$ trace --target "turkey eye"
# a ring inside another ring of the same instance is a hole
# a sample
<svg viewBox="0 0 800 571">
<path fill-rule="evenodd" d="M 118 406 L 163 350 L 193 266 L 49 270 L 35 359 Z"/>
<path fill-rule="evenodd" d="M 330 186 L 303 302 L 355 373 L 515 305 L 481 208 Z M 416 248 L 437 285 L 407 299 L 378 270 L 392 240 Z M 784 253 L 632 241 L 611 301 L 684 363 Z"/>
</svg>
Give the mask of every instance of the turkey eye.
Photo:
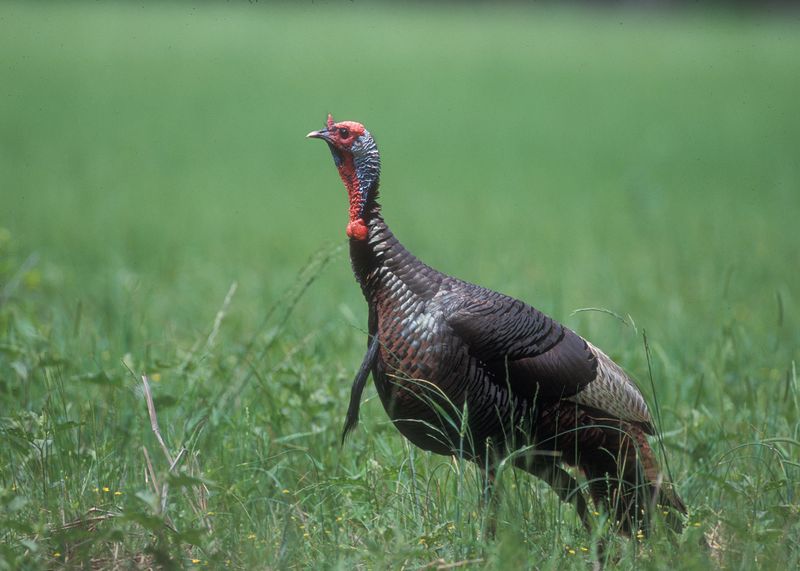
<svg viewBox="0 0 800 571">
<path fill-rule="evenodd" d="M 339 135 L 343 138 L 345 139 L 349 137 L 349 130 L 346 128 L 340 128 L 339 131 Z"/>
</svg>

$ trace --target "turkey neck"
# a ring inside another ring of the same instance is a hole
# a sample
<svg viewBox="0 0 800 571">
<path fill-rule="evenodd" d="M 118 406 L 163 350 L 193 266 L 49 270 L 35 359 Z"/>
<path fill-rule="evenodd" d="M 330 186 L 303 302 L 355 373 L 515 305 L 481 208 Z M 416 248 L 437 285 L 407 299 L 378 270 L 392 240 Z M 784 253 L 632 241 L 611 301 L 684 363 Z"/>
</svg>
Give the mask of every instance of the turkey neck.
<svg viewBox="0 0 800 571">
<path fill-rule="evenodd" d="M 383 304 L 402 294 L 410 294 L 422 300 L 428 300 L 434 296 L 444 276 L 439 272 L 424 264 L 406 249 L 394 235 L 382 217 L 380 205 L 374 200 L 366 210 L 364 218 L 369 230 L 367 240 L 350 239 L 350 254 L 353 271 L 371 311 L 379 310 Z M 372 323 L 369 332 L 374 333 Z"/>
</svg>

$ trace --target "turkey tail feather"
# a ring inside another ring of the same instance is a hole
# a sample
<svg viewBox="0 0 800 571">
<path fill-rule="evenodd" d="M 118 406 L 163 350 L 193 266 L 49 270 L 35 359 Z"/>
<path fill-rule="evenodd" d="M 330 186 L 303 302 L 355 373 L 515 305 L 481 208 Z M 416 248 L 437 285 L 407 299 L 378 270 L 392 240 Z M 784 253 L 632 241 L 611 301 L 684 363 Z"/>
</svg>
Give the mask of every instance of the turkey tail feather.
<svg viewBox="0 0 800 571">
<path fill-rule="evenodd" d="M 622 422 L 619 429 L 609 427 L 606 431 L 605 447 L 582 454 L 579 463 L 589 481 L 589 491 L 596 505 L 605 507 L 626 535 L 638 532 L 648 534 L 652 526 L 652 516 L 656 511 L 660 512 L 668 526 L 678 534 L 683 530 L 683 516 L 687 513 L 686 507 L 670 482 L 664 481 L 654 454 L 643 430 L 635 425 Z"/>
</svg>

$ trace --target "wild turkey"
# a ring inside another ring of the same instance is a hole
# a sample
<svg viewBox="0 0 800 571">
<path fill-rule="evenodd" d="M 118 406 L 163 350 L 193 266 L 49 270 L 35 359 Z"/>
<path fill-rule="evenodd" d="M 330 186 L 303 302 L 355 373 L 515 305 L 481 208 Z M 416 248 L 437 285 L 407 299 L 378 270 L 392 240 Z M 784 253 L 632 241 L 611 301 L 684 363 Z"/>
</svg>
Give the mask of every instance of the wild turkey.
<svg viewBox="0 0 800 571">
<path fill-rule="evenodd" d="M 460 454 L 485 466 L 516 452 L 515 465 L 547 481 L 563 500 L 572 502 L 588 528 L 587 506 L 576 480 L 562 465 L 576 466 L 585 474 L 591 499 L 619 521 L 619 531 L 628 536 L 635 530 L 648 531 L 656 504 L 674 530 L 681 531 L 685 506 L 670 484 L 663 480 L 647 436 L 654 433 L 650 412 L 636 384 L 603 352 L 566 327 L 519 300 L 443 274 L 419 261 L 397 240 L 383 219 L 378 199 L 380 156 L 372 136 L 360 123 L 349 121 L 335 123 L 329 114 L 326 127 L 306 136 L 326 141 L 349 196 L 349 222 L 346 227 L 353 270 L 368 304 L 368 350 L 354 382 L 342 438 L 357 424 L 361 394 L 370 371 L 385 410 L 399 431 L 417 447 L 443 455 Z"/>
</svg>

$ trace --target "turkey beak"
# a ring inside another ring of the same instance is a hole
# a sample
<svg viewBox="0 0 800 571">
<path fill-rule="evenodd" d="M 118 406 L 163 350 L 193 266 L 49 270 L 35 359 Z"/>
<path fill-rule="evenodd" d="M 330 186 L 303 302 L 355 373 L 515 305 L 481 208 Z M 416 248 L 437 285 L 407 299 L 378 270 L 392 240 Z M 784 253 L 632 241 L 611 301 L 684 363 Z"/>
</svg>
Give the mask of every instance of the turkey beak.
<svg viewBox="0 0 800 571">
<path fill-rule="evenodd" d="M 315 138 L 322 139 L 329 142 L 329 133 L 327 128 L 317 131 L 313 131 L 307 134 L 305 138 Z"/>
</svg>

